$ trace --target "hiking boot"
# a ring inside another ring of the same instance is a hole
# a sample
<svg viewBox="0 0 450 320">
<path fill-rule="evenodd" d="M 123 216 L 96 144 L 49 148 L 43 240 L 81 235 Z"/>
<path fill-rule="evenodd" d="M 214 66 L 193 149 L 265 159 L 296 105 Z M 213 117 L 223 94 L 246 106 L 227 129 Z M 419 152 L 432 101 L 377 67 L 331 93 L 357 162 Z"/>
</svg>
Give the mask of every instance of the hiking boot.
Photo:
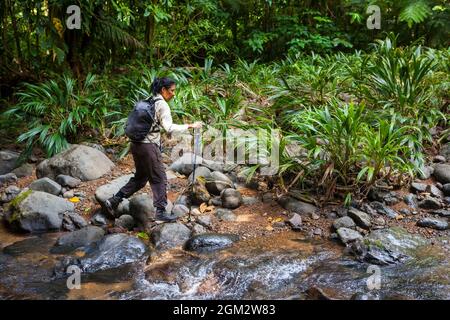
<svg viewBox="0 0 450 320">
<path fill-rule="evenodd" d="M 115 196 L 113 196 L 105 201 L 104 205 L 110 215 L 114 217 L 115 215 L 115 211 L 122 200 L 123 199 Z"/>
<path fill-rule="evenodd" d="M 157 210 L 156 214 L 155 215 L 155 221 L 170 222 L 176 221 L 177 219 L 177 217 L 176 216 L 172 216 L 168 214 L 167 213 L 165 210 Z"/>
</svg>

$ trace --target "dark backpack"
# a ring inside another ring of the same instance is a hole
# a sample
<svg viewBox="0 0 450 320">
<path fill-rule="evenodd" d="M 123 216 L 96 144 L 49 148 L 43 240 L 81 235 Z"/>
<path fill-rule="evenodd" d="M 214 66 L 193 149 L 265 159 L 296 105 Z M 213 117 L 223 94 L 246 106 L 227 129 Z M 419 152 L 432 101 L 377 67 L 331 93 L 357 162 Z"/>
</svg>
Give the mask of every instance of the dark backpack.
<svg viewBox="0 0 450 320">
<path fill-rule="evenodd" d="M 129 115 L 127 121 L 125 128 L 125 133 L 128 138 L 132 141 L 140 142 L 140 141 L 144 140 L 148 133 L 153 132 L 159 132 L 159 126 L 156 120 L 155 115 L 155 102 L 162 99 L 149 98 L 149 99 L 138 101 Z"/>
</svg>

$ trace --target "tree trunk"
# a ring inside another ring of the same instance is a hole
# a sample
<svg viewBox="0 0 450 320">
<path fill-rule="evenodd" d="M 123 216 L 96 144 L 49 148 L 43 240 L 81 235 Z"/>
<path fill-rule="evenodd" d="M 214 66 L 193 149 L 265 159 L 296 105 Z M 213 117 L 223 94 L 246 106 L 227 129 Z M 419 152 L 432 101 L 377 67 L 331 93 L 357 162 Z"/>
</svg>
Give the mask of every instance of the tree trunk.
<svg viewBox="0 0 450 320">
<path fill-rule="evenodd" d="M 15 40 L 16 47 L 17 53 L 17 58 L 19 66 L 19 68 L 21 68 L 22 58 L 22 53 L 20 45 L 20 40 L 18 31 L 17 26 L 17 22 L 14 14 L 13 5 L 12 3 L 8 1 L 8 5 L 10 12 L 11 19 L 13 28 L 13 32 Z"/>
</svg>

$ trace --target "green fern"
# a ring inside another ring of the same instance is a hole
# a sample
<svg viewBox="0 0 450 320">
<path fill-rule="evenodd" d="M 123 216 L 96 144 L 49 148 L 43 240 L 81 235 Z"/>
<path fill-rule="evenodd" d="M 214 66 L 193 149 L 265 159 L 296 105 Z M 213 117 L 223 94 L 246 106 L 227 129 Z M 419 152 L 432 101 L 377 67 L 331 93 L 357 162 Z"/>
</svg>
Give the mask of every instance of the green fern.
<svg viewBox="0 0 450 320">
<path fill-rule="evenodd" d="M 423 22 L 432 12 L 430 6 L 424 1 L 420 0 L 418 1 L 414 1 L 403 8 L 399 15 L 399 20 L 403 22 L 407 22 L 410 29 L 414 25 L 412 24 L 417 24 Z"/>
</svg>

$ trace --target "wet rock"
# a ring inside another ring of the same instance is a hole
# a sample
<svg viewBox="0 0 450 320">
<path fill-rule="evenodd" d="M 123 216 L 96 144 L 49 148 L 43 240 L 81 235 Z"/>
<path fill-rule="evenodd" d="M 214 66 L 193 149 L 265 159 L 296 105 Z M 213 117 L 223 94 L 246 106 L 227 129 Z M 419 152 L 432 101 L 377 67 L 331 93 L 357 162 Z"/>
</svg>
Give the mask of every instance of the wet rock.
<svg viewBox="0 0 450 320">
<path fill-rule="evenodd" d="M 151 236 L 152 243 L 154 244 L 156 249 L 161 250 L 169 249 L 178 246 L 183 245 L 189 239 L 191 235 L 191 231 L 184 225 L 180 223 L 165 223 L 155 228 L 152 233 Z"/>
<path fill-rule="evenodd" d="M 28 177 L 33 175 L 34 167 L 32 164 L 25 163 L 19 167 L 13 170 L 12 173 L 13 173 L 19 178 Z"/>
<path fill-rule="evenodd" d="M 103 229 L 95 226 L 87 226 L 87 227 L 65 234 L 59 238 L 56 242 L 55 247 L 51 249 L 51 253 L 68 253 L 80 247 L 87 246 L 102 239 L 105 233 Z"/>
<path fill-rule="evenodd" d="M 212 216 L 208 215 L 201 215 L 203 216 L 198 216 L 196 219 L 197 223 L 207 228 L 211 228 L 212 226 Z"/>
<path fill-rule="evenodd" d="M 61 185 L 60 185 L 56 182 L 46 177 L 36 180 L 29 185 L 29 188 L 36 191 L 40 191 L 55 195 L 59 195 L 62 189 Z"/>
<path fill-rule="evenodd" d="M 6 217 L 10 225 L 21 230 L 29 232 L 46 232 L 50 230 L 57 230 L 61 229 L 62 223 L 62 216 L 65 211 L 74 211 L 74 206 L 71 202 L 51 194 L 39 191 L 28 190 L 19 194 L 17 197 L 10 202 L 8 211 Z"/>
<path fill-rule="evenodd" d="M 195 236 L 191 238 L 186 242 L 185 246 L 185 250 L 191 251 L 202 252 L 209 252 L 219 250 L 226 248 L 230 246 L 239 239 L 238 236 L 230 234 L 224 234 L 210 233 L 208 234 L 203 234 Z"/>
<path fill-rule="evenodd" d="M 230 178 L 221 172 L 219 171 L 214 171 L 213 173 L 212 171 L 210 178 L 206 180 L 206 187 L 209 193 L 216 195 L 220 195 L 223 190 L 227 188 L 232 188 L 235 186 L 234 185 Z"/>
<path fill-rule="evenodd" d="M 138 225 L 142 227 L 146 225 L 149 221 L 151 219 L 155 217 L 155 213 L 156 209 L 153 205 L 153 200 L 149 195 L 145 194 L 141 194 L 131 197 L 129 206 L 130 210 L 130 214 L 135 220 Z"/>
<path fill-rule="evenodd" d="M 225 208 L 231 209 L 235 209 L 239 207 L 242 203 L 243 199 L 242 200 L 242 196 L 239 191 L 236 190 L 231 188 L 227 188 L 222 191 L 220 197 L 221 195 L 222 206 Z"/>
<path fill-rule="evenodd" d="M 205 180 L 210 179 L 211 175 L 211 171 L 207 168 L 203 166 L 200 166 L 195 169 L 195 179 L 197 179 L 199 177 L 203 177 Z M 188 180 L 191 182 L 194 180 L 193 176 L 194 172 L 192 172 L 189 176 Z"/>
<path fill-rule="evenodd" d="M 206 233 L 207 231 L 205 227 L 199 224 L 195 223 L 192 228 L 192 235 L 198 235 Z"/>
<path fill-rule="evenodd" d="M 314 205 L 297 200 L 291 197 L 286 196 L 282 196 L 278 201 L 278 202 L 284 209 L 292 211 L 297 213 L 301 215 L 309 215 L 316 212 L 316 208 L 317 209 Z"/>
<path fill-rule="evenodd" d="M 300 215 L 296 213 L 293 214 L 293 215 L 287 222 L 291 227 L 294 230 L 301 230 L 302 228 L 302 219 Z"/>
<path fill-rule="evenodd" d="M 235 214 L 230 210 L 228 209 L 224 209 L 220 208 L 218 209 L 217 209 L 215 214 L 218 219 L 225 221 L 235 221 L 237 218 Z"/>
<path fill-rule="evenodd" d="M 441 210 L 435 210 L 430 212 L 433 214 L 434 214 L 438 215 L 442 217 L 450 217 L 450 210 L 440 209 Z"/>
<path fill-rule="evenodd" d="M 348 216 L 352 218 L 355 223 L 359 226 L 364 229 L 370 229 L 371 225 L 370 216 L 364 212 L 360 211 L 355 208 L 351 207 L 348 211 Z"/>
<path fill-rule="evenodd" d="M 449 229 L 449 225 L 447 221 L 439 219 L 425 218 L 423 219 L 418 221 L 417 224 L 418 226 L 423 227 L 430 228 L 438 230 L 445 230 Z"/>
<path fill-rule="evenodd" d="M 17 167 L 17 161 L 20 155 L 19 153 L 13 151 L 7 150 L 1 150 L 0 153 L 0 175 L 4 175 L 11 172 L 11 171 Z"/>
<path fill-rule="evenodd" d="M 413 208 L 417 208 L 417 197 L 415 195 L 410 193 L 404 196 L 403 201 L 409 206 Z"/>
<path fill-rule="evenodd" d="M 175 204 L 173 207 L 172 211 L 172 215 L 173 215 L 176 217 L 182 217 L 188 214 L 189 212 L 189 208 L 184 205 L 180 204 Z"/>
<path fill-rule="evenodd" d="M 79 266 L 83 272 L 89 273 L 116 268 L 132 263 L 144 260 L 148 252 L 147 247 L 142 241 L 135 237 L 120 233 L 105 236 L 103 239 L 98 242 L 92 244 L 85 250 L 86 254 L 83 258 L 75 259 L 72 263 Z"/>
<path fill-rule="evenodd" d="M 260 201 L 257 197 L 255 197 L 243 196 L 242 199 L 242 204 L 247 205 L 253 205 L 261 202 Z"/>
<path fill-rule="evenodd" d="M 91 219 L 91 223 L 97 226 L 104 226 L 108 225 L 108 219 L 104 213 L 100 212 L 99 212 L 95 214 L 94 215 Z"/>
<path fill-rule="evenodd" d="M 16 186 L 12 185 L 10 187 L 9 185 L 1 195 L 0 201 L 3 203 L 5 203 L 9 202 L 17 196 L 21 191 L 21 189 Z"/>
<path fill-rule="evenodd" d="M 433 157 L 433 163 L 444 163 L 446 162 L 446 158 L 445 157 L 441 155 L 436 155 L 438 156 Z"/>
<path fill-rule="evenodd" d="M 0 187 L 3 184 L 14 182 L 18 181 L 17 180 L 17 176 L 13 173 L 6 173 L 8 174 L 0 175 Z"/>
<path fill-rule="evenodd" d="M 423 200 L 418 203 L 418 206 L 423 209 L 440 209 L 442 206 L 440 202 L 435 198 L 428 196 L 426 196 Z"/>
<path fill-rule="evenodd" d="M 437 181 L 438 181 L 443 184 L 445 184 L 450 183 L 450 164 L 436 164 L 434 168 L 434 172 L 433 174 Z"/>
<path fill-rule="evenodd" d="M 333 223 L 333 227 L 337 230 L 341 228 L 348 228 L 350 229 L 355 227 L 356 225 L 354 221 L 350 217 L 346 216 L 345 216 L 335 220 Z"/>
<path fill-rule="evenodd" d="M 56 178 L 56 182 L 58 182 L 61 186 L 71 188 L 75 188 L 80 185 L 82 181 L 79 179 L 66 175 L 58 175 Z"/>
<path fill-rule="evenodd" d="M 45 160 L 38 165 L 36 169 L 36 174 L 38 178 L 47 177 L 54 179 L 59 175 L 62 174 L 68 175 L 79 179 L 83 181 L 87 181 L 97 179 L 109 172 L 115 166 L 110 159 L 103 153 L 93 148 L 82 145 L 72 145 L 69 149 L 60 153 L 49 159 Z"/>
<path fill-rule="evenodd" d="M 392 209 L 382 203 L 375 201 L 374 201 L 370 203 L 371 207 L 375 209 L 379 214 L 384 215 L 392 219 L 394 219 L 397 217 L 397 213 Z"/>
<path fill-rule="evenodd" d="M 339 237 L 344 244 L 348 244 L 359 239 L 362 239 L 362 235 L 358 232 L 354 230 L 347 228 L 339 228 L 337 231 L 337 233 Z"/>
<path fill-rule="evenodd" d="M 72 212 L 64 212 L 63 214 L 62 229 L 69 231 L 74 231 L 74 230 L 86 227 L 88 225 L 84 218 L 79 215 L 78 213 Z"/>
<path fill-rule="evenodd" d="M 130 215 L 124 214 L 126 215 L 121 215 L 119 218 L 115 219 L 115 221 L 114 226 L 123 228 L 127 230 L 133 230 L 135 223 L 134 218 Z"/>
<path fill-rule="evenodd" d="M 200 167 L 204 161 L 202 157 L 198 155 L 196 157 L 193 153 L 187 152 L 189 153 L 184 153 L 182 157 L 179 158 L 170 165 L 170 169 L 181 174 L 188 176 L 193 172 L 193 168 L 194 160 L 197 167 Z"/>
</svg>

